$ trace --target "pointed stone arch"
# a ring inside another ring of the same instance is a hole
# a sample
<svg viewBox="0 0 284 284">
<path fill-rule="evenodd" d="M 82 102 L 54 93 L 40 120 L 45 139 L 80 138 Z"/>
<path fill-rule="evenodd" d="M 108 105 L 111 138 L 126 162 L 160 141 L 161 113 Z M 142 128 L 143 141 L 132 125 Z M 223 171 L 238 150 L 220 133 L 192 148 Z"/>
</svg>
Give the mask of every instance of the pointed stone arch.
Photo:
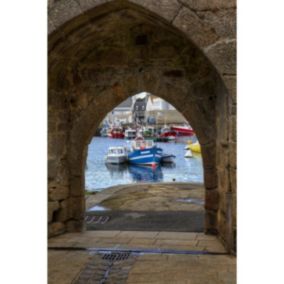
<svg viewBox="0 0 284 284">
<path fill-rule="evenodd" d="M 147 91 L 165 99 L 177 108 L 192 125 L 196 131 L 201 142 L 204 166 L 206 194 L 206 232 L 218 234 L 225 242 L 228 249 L 232 249 L 235 211 L 233 199 L 235 186 L 233 168 L 235 152 L 235 142 L 234 125 L 235 119 L 234 74 L 230 73 L 234 68 L 234 37 L 223 40 L 210 25 L 206 17 L 201 17 L 196 7 L 192 8 L 194 1 L 106 1 L 60 0 L 50 5 L 49 12 L 49 191 L 49 227 L 51 236 L 66 231 L 81 230 L 84 213 L 84 168 L 87 146 L 95 129 L 106 113 L 126 98 L 142 91 Z"/>
</svg>

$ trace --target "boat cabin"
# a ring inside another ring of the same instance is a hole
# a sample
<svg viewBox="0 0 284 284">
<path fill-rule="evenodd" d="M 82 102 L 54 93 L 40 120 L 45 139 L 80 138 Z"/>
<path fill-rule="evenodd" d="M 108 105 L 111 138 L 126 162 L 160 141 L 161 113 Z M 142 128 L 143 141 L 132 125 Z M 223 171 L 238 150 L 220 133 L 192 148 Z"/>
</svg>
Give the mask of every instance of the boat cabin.
<svg viewBox="0 0 284 284">
<path fill-rule="evenodd" d="M 136 150 L 141 150 L 149 148 L 153 148 L 155 145 L 154 141 L 152 140 L 146 140 L 141 137 L 139 137 L 135 139 L 132 144 L 132 148 Z"/>
<path fill-rule="evenodd" d="M 134 139 L 136 136 L 136 130 L 134 129 L 127 129 L 125 132 L 125 138 L 130 139 Z"/>
<path fill-rule="evenodd" d="M 124 155 L 126 153 L 126 149 L 123 147 L 110 147 L 108 150 L 108 155 Z"/>
</svg>

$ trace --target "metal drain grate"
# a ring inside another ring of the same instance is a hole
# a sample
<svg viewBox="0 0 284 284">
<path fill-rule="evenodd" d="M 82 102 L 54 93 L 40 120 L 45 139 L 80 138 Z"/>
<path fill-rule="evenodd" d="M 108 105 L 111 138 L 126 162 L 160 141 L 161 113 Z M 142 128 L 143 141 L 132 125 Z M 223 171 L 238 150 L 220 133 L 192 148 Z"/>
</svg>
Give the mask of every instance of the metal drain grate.
<svg viewBox="0 0 284 284">
<path fill-rule="evenodd" d="M 85 216 L 85 222 L 88 224 L 104 224 L 110 220 L 110 216 Z"/>
<path fill-rule="evenodd" d="M 112 251 L 108 252 L 104 251 L 104 252 L 95 253 L 92 258 L 79 273 L 72 282 L 72 284 L 84 284 L 88 283 L 93 284 L 104 284 L 109 283 L 122 284 L 127 283 L 128 274 L 134 263 L 136 259 L 136 256 L 130 252 L 119 251 L 114 252 Z"/>
<path fill-rule="evenodd" d="M 128 259 L 130 255 L 130 252 L 112 252 L 110 253 L 106 253 L 102 255 L 102 259 L 112 261 L 112 262 L 115 261 L 122 261 Z"/>
</svg>

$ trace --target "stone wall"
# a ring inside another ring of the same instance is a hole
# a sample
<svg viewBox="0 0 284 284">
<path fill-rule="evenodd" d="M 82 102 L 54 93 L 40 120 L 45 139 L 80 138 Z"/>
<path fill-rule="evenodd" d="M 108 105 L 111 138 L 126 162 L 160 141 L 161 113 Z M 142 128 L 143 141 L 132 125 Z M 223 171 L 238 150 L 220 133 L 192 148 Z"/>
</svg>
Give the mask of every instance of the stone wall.
<svg viewBox="0 0 284 284">
<path fill-rule="evenodd" d="M 49 2 L 49 162 L 49 207 L 49 235 L 53 236 L 66 231 L 82 230 L 83 226 L 84 204 L 84 169 L 87 145 L 100 122 L 111 109 L 128 97 L 142 91 L 147 91 L 165 99 L 177 108 L 195 129 L 202 146 L 206 192 L 206 222 L 205 227 L 207 232 L 218 234 L 230 251 L 235 251 L 236 211 L 236 94 L 235 90 L 236 62 L 236 27 L 235 2 L 230 0 L 170 0 L 144 0 L 58 0 Z"/>
</svg>

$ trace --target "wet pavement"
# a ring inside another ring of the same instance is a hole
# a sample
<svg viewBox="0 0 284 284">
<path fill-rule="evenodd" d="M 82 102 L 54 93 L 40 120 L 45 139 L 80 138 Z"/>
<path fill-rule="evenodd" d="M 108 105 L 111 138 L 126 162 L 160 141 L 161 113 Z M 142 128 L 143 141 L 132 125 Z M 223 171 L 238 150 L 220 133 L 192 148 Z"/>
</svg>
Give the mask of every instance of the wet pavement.
<svg viewBox="0 0 284 284">
<path fill-rule="evenodd" d="M 93 211 L 86 214 L 86 226 L 87 230 L 138 230 L 155 231 L 159 230 L 168 231 L 195 232 L 203 232 L 204 217 L 204 213 L 201 211 L 186 212 L 188 211 L 141 211 L 137 212 L 129 211 L 109 211 L 105 212 L 97 211 L 98 212 Z M 92 216 L 95 216 L 92 221 Z"/>
<path fill-rule="evenodd" d="M 173 183 L 142 184 L 132 185 L 122 185 L 111 187 L 95 194 L 86 196 L 86 205 L 87 211 L 95 211 L 112 210 L 116 211 L 119 210 L 142 211 L 204 211 L 204 201 L 205 191 L 203 185 L 190 183 Z"/>
<path fill-rule="evenodd" d="M 204 221 L 204 190 L 201 185 L 182 183 L 160 183 L 158 184 L 147 184 L 131 186 L 118 186 L 110 188 L 94 195 L 88 195 L 86 200 L 87 208 L 85 219 L 86 228 L 89 230 L 134 230 L 157 231 L 202 232 Z"/>
</svg>

